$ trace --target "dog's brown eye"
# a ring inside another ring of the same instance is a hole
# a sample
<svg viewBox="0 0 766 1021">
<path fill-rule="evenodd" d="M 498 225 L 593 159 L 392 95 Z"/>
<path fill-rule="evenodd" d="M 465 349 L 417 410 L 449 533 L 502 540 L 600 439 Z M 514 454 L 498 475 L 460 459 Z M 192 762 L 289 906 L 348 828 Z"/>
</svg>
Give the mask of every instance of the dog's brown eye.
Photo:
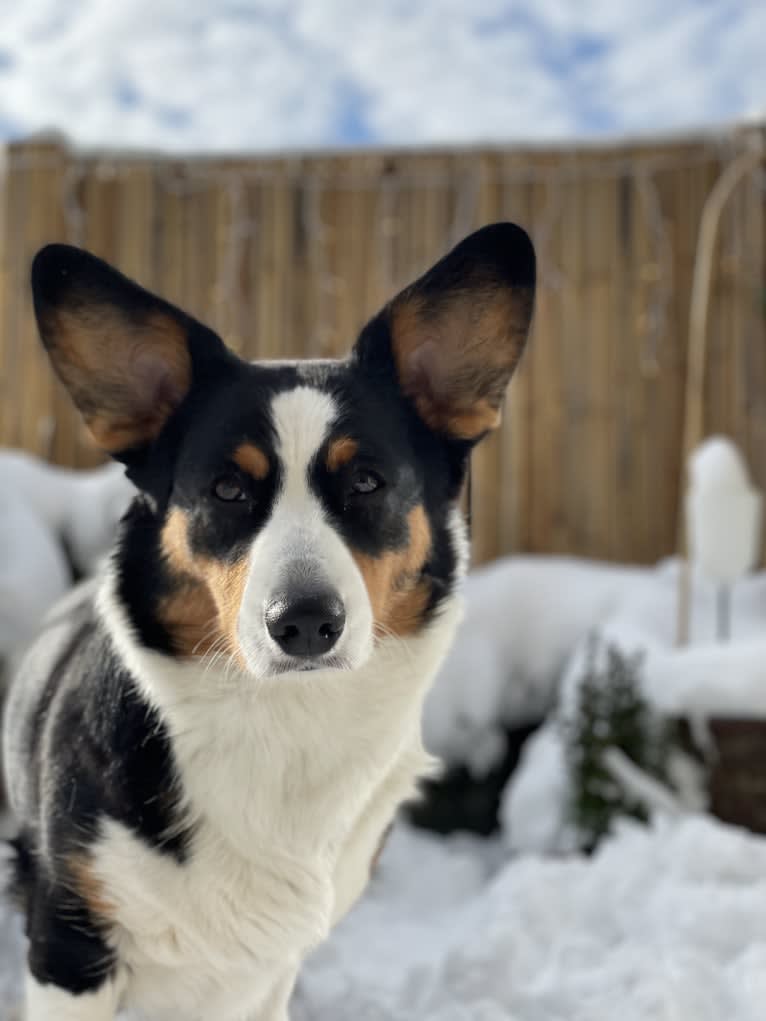
<svg viewBox="0 0 766 1021">
<path fill-rule="evenodd" d="M 217 498 L 224 502 L 237 502 L 246 500 L 246 495 L 242 487 L 236 478 L 232 477 L 225 477 L 218 480 L 214 486 L 214 493 Z"/>
<path fill-rule="evenodd" d="M 383 485 L 383 480 L 374 472 L 367 470 L 357 470 L 352 477 L 351 488 L 356 493 L 365 495 L 374 492 Z"/>
</svg>

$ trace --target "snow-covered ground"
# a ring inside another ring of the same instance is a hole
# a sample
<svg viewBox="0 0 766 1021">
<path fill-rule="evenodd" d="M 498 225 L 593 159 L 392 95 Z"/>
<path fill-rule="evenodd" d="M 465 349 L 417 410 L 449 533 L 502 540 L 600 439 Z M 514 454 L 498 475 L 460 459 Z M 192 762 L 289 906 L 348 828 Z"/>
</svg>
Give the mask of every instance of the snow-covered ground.
<svg viewBox="0 0 766 1021">
<path fill-rule="evenodd" d="M 292 1021 L 617 1021 L 763 1021 L 766 995 L 766 842 L 702 816 L 648 828 L 626 824 L 591 857 L 506 859 L 499 844 L 472 838 L 437 839 L 402 827 L 394 832 L 366 897 L 305 967 L 292 1007 Z M 18 992 L 19 930 L 0 905 L 0 1021 L 11 1021 Z"/>
<path fill-rule="evenodd" d="M 463 839 L 448 843 L 403 830 L 396 833 L 368 895 L 305 969 L 293 1017 L 299 1021 L 564 1021 L 762 1021 L 766 987 L 766 842 L 701 817 L 650 829 L 627 824 L 590 859 L 546 860 L 522 857 L 494 867 L 487 846 Z"/>
</svg>

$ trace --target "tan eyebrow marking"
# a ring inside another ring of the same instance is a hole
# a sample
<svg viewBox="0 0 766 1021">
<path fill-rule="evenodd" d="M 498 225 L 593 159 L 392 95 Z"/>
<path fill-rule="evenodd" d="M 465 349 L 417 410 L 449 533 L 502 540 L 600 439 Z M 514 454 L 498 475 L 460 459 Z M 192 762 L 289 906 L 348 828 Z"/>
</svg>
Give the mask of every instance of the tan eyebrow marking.
<svg viewBox="0 0 766 1021">
<path fill-rule="evenodd" d="M 326 464 L 328 469 L 332 472 L 336 472 L 343 466 L 351 461 L 358 452 L 358 444 L 356 440 L 346 436 L 332 441 L 329 446 L 326 457 Z"/>
<path fill-rule="evenodd" d="M 236 449 L 231 459 L 243 470 L 259 481 L 265 479 L 269 472 L 269 459 L 261 449 L 252 443 L 242 443 Z"/>
</svg>

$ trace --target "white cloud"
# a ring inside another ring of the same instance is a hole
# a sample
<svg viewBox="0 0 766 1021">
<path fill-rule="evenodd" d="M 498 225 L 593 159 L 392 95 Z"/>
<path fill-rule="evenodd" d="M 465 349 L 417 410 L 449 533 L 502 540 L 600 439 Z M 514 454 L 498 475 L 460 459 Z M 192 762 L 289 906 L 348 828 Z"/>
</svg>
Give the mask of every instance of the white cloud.
<svg viewBox="0 0 766 1021">
<path fill-rule="evenodd" d="M 83 144 L 149 146 L 170 149 L 265 149 L 375 142 L 403 144 L 556 139 L 694 127 L 744 115 L 766 104 L 766 64 L 761 53 L 766 31 L 766 5 L 760 0 L 646 0 L 642 4 L 595 0 L 396 0 L 366 4 L 350 0 L 225 0 L 214 4 L 191 0 L 86 0 L 66 5 L 54 0 L 28 0 L 4 12 L 0 45 L 0 132 L 20 134 L 53 127 Z"/>
</svg>

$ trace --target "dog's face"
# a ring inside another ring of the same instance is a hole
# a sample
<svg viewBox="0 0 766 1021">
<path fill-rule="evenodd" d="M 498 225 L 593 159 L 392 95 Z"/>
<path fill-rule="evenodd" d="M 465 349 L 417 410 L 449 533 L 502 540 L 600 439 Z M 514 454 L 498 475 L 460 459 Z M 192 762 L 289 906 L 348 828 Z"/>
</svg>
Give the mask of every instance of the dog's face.
<svg viewBox="0 0 766 1021">
<path fill-rule="evenodd" d="M 410 635 L 422 629 L 451 590 L 460 568 L 459 538 L 455 533 L 455 510 L 471 445 L 497 424 L 504 391 L 521 353 L 530 323 L 534 288 L 534 251 L 524 231 L 503 223 L 474 233 L 368 323 L 346 361 L 248 364 L 233 356 L 214 333 L 85 252 L 64 246 L 48 246 L 34 260 L 33 291 L 40 332 L 50 357 L 99 445 L 128 466 L 128 474 L 145 495 L 130 513 L 121 541 L 122 596 L 144 641 L 178 657 L 226 655 L 259 679 L 314 669 L 354 669 L 366 662 L 379 638 Z"/>
<path fill-rule="evenodd" d="M 211 392 L 180 438 L 161 539 L 164 556 L 177 575 L 198 578 L 216 606 L 202 610 L 204 624 L 214 617 L 223 624 L 227 647 L 258 677 L 319 667 L 356 668 L 370 655 L 376 633 L 409 634 L 426 613 L 432 585 L 422 576 L 434 543 L 427 505 L 449 497 L 439 475 L 429 480 L 428 458 L 409 437 L 406 409 L 383 397 L 373 381 L 354 365 L 329 363 L 300 366 L 238 366 L 236 374 L 216 393 Z M 169 600 L 169 611 L 183 617 L 185 593 Z"/>
</svg>

